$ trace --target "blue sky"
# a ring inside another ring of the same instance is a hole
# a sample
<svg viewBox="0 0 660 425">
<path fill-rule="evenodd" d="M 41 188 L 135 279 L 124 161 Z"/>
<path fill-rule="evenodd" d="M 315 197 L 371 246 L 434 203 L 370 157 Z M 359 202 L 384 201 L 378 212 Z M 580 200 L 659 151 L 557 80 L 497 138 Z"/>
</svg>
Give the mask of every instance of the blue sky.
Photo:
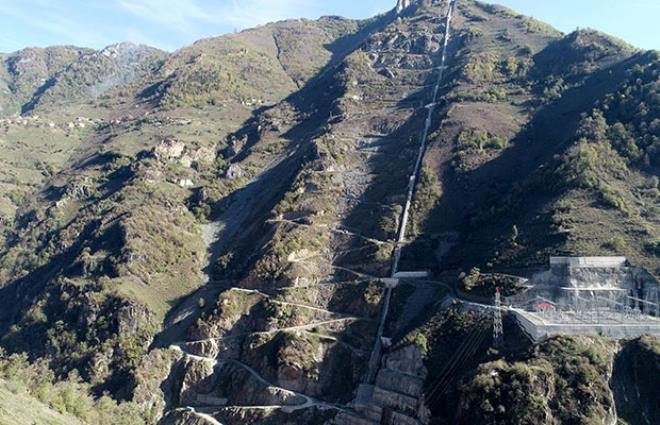
<svg viewBox="0 0 660 425">
<path fill-rule="evenodd" d="M 150 45 L 171 51 L 189 44 L 198 39 L 221 34 L 281 19 L 300 17 L 315 18 L 322 15 L 340 15 L 353 18 L 365 18 L 389 10 L 394 6 L 396 0 L 0 0 L 0 52 L 11 52 L 27 46 L 43 46 L 65 44 L 99 48 L 121 41 L 131 41 Z M 657 21 L 660 16 L 660 0 L 501 0 L 492 2 L 503 4 L 523 13 L 545 21 L 567 33 L 579 27 L 595 28 L 619 37 L 639 47 L 660 49 L 660 32 Z"/>
</svg>

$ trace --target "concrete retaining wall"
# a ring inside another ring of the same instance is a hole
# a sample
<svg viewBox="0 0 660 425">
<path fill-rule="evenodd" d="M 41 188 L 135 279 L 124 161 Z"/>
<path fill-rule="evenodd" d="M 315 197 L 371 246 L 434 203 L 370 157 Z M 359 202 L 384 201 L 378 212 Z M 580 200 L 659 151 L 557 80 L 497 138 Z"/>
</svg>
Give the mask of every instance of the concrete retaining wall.
<svg viewBox="0 0 660 425">
<path fill-rule="evenodd" d="M 390 391 L 377 387 L 374 389 L 374 401 L 383 406 L 387 406 L 409 415 L 417 415 L 418 399 L 414 397 L 409 396 L 399 393 Z"/>
<path fill-rule="evenodd" d="M 386 411 L 382 420 L 382 424 L 387 425 L 421 425 L 422 423 L 416 419 L 412 417 L 405 415 L 395 411 Z"/>
<path fill-rule="evenodd" d="M 422 395 L 424 379 L 420 377 L 405 374 L 385 368 L 379 371 L 376 381 L 376 385 L 385 389 L 394 391 L 414 397 L 419 397 Z"/>
<path fill-rule="evenodd" d="M 536 341 L 541 341 L 550 337 L 558 335 L 601 335 L 616 339 L 636 338 L 645 334 L 660 335 L 660 323 L 656 322 L 652 323 L 608 324 L 553 324 L 538 322 L 534 321 L 530 313 L 517 310 L 512 310 L 518 323 L 525 332 Z"/>
</svg>

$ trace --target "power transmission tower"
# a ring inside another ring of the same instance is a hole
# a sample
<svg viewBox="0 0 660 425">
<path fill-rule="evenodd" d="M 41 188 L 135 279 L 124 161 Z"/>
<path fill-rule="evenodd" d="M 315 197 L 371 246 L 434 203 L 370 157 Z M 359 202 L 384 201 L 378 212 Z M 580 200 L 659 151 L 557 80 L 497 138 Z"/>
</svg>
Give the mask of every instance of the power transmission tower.
<svg viewBox="0 0 660 425">
<path fill-rule="evenodd" d="M 500 288 L 497 286 L 495 296 L 494 320 L 493 331 L 493 349 L 498 350 L 502 347 L 504 338 L 502 317 L 501 308 L 501 297 Z"/>
</svg>

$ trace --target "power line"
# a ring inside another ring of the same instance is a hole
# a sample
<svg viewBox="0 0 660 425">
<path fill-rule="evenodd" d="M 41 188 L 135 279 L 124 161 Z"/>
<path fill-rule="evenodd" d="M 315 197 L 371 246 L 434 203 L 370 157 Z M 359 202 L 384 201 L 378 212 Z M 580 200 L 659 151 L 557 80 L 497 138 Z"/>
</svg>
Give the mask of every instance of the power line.
<svg viewBox="0 0 660 425">
<path fill-rule="evenodd" d="M 439 396 L 445 393 L 449 387 L 449 385 L 454 379 L 457 370 L 469 360 L 473 357 L 485 339 L 488 333 L 483 329 L 470 333 L 449 360 L 442 372 L 437 378 L 427 396 L 427 399 L 431 399 L 436 394 Z"/>
<path fill-rule="evenodd" d="M 493 330 L 493 349 L 498 350 L 503 346 L 504 338 L 503 323 L 502 319 L 501 306 L 501 297 L 500 288 L 498 287 L 496 288 L 495 299 L 494 317 Z"/>
</svg>

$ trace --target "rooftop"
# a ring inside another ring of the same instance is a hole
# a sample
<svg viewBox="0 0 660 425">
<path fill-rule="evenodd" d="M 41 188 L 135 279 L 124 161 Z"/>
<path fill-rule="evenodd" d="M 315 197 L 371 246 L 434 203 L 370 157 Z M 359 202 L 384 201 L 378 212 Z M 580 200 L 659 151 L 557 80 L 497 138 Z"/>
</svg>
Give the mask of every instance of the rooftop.
<svg viewBox="0 0 660 425">
<path fill-rule="evenodd" d="M 628 262 L 626 257 L 550 257 L 550 265 L 567 265 L 573 268 L 621 268 L 626 266 Z"/>
</svg>

